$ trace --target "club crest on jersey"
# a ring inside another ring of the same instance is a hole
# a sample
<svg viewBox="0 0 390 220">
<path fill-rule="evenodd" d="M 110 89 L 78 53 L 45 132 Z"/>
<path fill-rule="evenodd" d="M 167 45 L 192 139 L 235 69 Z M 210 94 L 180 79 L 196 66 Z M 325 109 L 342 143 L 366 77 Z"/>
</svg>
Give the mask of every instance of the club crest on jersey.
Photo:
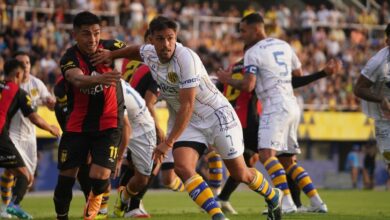
<svg viewBox="0 0 390 220">
<path fill-rule="evenodd" d="M 30 94 L 33 98 L 34 97 L 38 95 L 38 90 L 36 88 L 32 88 L 34 89 L 31 89 Z"/>
<path fill-rule="evenodd" d="M 168 82 L 175 84 L 178 83 L 178 75 L 174 72 L 170 72 L 167 74 L 167 78 Z"/>
</svg>

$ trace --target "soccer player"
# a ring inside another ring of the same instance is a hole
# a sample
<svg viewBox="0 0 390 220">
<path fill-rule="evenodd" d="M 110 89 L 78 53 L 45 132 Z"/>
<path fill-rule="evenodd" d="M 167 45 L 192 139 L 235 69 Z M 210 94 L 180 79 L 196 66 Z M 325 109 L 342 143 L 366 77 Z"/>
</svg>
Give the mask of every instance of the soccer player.
<svg viewBox="0 0 390 220">
<path fill-rule="evenodd" d="M 256 13 L 254 13 L 242 18 L 240 25 L 240 33 L 245 45 L 253 45 L 245 52 L 244 63 L 244 77 L 241 79 L 229 79 L 229 84 L 242 91 L 251 92 L 256 88 L 256 93 L 259 99 L 262 103 L 263 110 L 259 125 L 258 143 L 260 161 L 262 162 L 272 179 L 275 186 L 284 191 L 283 204 L 283 211 L 287 213 L 292 212 L 296 212 L 297 208 L 293 202 L 287 182 L 286 171 L 311 200 L 311 208 L 319 212 L 327 212 L 326 206 L 321 199 L 310 178 L 306 171 L 300 166 L 296 164 L 296 158 L 294 155 L 300 153 L 297 140 L 297 132 L 300 116 L 300 111 L 293 92 L 292 81 L 292 76 L 300 76 L 302 73 L 300 62 L 291 47 L 286 42 L 273 38 L 268 38 L 264 29 L 264 22 L 262 16 Z M 331 60 L 329 65 L 337 71 L 342 67 L 339 61 Z M 307 80 L 299 80 L 298 84 L 305 82 Z M 317 77 L 325 73 L 317 73 Z M 275 157 L 279 154 L 279 160 Z"/>
<path fill-rule="evenodd" d="M 86 161 L 89 154 L 91 155 L 91 165 L 89 173 L 92 188 L 84 210 L 84 220 L 94 219 L 98 212 L 103 198 L 103 193 L 108 190 L 110 173 L 115 171 L 119 144 L 121 139 L 124 105 L 122 86 L 119 81 L 122 74 L 106 65 L 99 65 L 93 66 L 90 61 L 90 56 L 96 52 L 98 48 L 113 50 L 126 46 L 123 42 L 116 40 L 100 40 L 100 18 L 89 12 L 85 11 L 76 15 L 73 21 L 73 35 L 76 41 L 75 45 L 69 48 L 61 59 L 61 69 L 67 89 L 68 116 L 64 132 L 60 143 L 58 155 L 58 167 L 60 171 L 54 194 L 54 201 L 57 219 L 68 219 L 68 213 L 72 195 L 72 189 L 80 165 Z"/>
<path fill-rule="evenodd" d="M 25 118 L 27 116 L 32 123 L 58 137 L 59 135 L 59 129 L 52 125 L 47 124 L 32 108 L 32 98 L 23 90 L 19 86 L 23 81 L 25 68 L 23 63 L 15 59 L 11 59 L 4 64 L 4 70 L 5 80 L 0 82 L 0 163 L 0 167 L 6 168 L 16 179 L 15 188 L 19 189 L 13 192 L 13 197 L 14 201 L 10 203 L 6 209 L 8 213 L 16 216 L 22 219 L 32 219 L 31 215 L 20 208 L 19 203 L 23 198 L 27 190 L 28 186 L 33 181 L 33 174 L 26 165 L 25 161 L 21 155 L 21 152 L 12 141 L 9 134 L 10 123 L 11 119 L 17 112 L 20 109 Z"/>
<path fill-rule="evenodd" d="M 35 125 L 31 121 L 24 117 L 21 111 L 18 111 L 12 119 L 9 130 L 11 139 L 17 149 L 22 157 L 29 171 L 33 177 L 37 166 L 37 145 Z M 31 66 L 30 59 L 27 53 L 20 51 L 15 53 L 14 58 L 23 63 L 25 69 L 21 85 L 19 86 L 31 96 L 31 106 L 36 112 L 39 104 L 43 104 L 52 110 L 54 106 L 55 100 L 41 80 L 30 74 Z M 18 193 L 14 193 L 11 200 L 11 189 L 13 185 L 13 175 L 9 172 L 6 169 L 2 176 L 0 182 L 3 201 L 3 204 L 7 206 L 12 200 L 15 205 L 19 205 L 21 198 L 17 198 L 14 196 Z M 13 191 L 25 191 L 28 189 L 20 189 L 14 186 Z"/>
<path fill-rule="evenodd" d="M 134 45 L 118 51 L 103 52 L 94 56 L 94 63 L 106 62 L 119 57 L 126 57 L 130 59 L 143 60 L 149 67 L 161 90 L 160 96 L 166 101 L 173 114 L 170 115 L 170 120 L 174 123 L 168 123 L 168 134 L 166 140 L 158 145 L 154 152 L 155 161 L 161 161 L 168 150 L 173 148 L 173 152 L 175 171 L 185 184 L 185 188 L 193 200 L 209 214 L 213 220 L 226 219 L 209 188 L 201 176 L 196 173 L 195 168 L 197 161 L 209 144 L 213 144 L 223 159 L 232 177 L 239 181 L 246 183 L 251 189 L 265 197 L 269 207 L 268 219 L 281 219 L 281 204 L 282 192 L 278 189 L 273 189 L 261 173 L 254 169 L 250 169 L 246 166 L 242 155 L 244 150 L 241 124 L 234 110 L 227 100 L 212 83 L 198 55 L 188 48 L 176 42 L 177 30 L 177 25 L 174 21 L 160 15 L 152 20 L 149 27 L 151 32 L 152 45 L 145 45 L 141 46 Z"/>
<path fill-rule="evenodd" d="M 386 40 L 386 46 L 379 51 L 372 57 L 369 60 L 362 70 L 354 88 L 354 92 L 356 96 L 362 99 L 362 108 L 364 113 L 375 120 L 375 129 L 376 139 L 379 150 L 388 166 L 388 172 L 390 176 L 390 137 L 389 133 L 390 131 L 390 104 L 389 100 L 390 96 L 390 32 L 390 24 L 388 24 L 385 30 Z"/>
</svg>

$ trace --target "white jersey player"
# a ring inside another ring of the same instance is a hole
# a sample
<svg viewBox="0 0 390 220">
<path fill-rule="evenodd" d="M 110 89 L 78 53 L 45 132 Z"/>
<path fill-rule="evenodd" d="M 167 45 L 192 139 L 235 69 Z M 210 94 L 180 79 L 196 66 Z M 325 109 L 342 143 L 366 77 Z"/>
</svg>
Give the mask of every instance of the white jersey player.
<svg viewBox="0 0 390 220">
<path fill-rule="evenodd" d="M 390 105 L 389 101 L 390 97 L 390 24 L 388 24 L 385 31 L 386 37 L 386 42 L 387 46 L 379 51 L 372 57 L 370 59 L 362 70 L 359 78 L 355 86 L 354 91 L 355 95 L 362 99 L 362 108 L 364 113 L 375 120 L 375 131 L 378 147 L 385 160 L 388 165 L 388 171 L 390 174 Z"/>
<path fill-rule="evenodd" d="M 10 126 L 10 136 L 12 140 L 22 157 L 28 169 L 33 176 L 37 165 L 37 147 L 36 132 L 35 125 L 27 118 L 23 117 L 22 111 L 18 111 L 12 119 Z M 52 110 L 54 106 L 55 101 L 54 97 L 50 94 L 48 90 L 42 81 L 36 77 L 30 74 L 30 60 L 28 54 L 21 52 L 15 55 L 15 58 L 21 62 L 25 64 L 25 74 L 23 82 L 20 86 L 23 89 L 30 95 L 31 99 L 31 105 L 34 110 L 37 110 L 38 106 L 43 104 L 48 106 Z"/>
<path fill-rule="evenodd" d="M 144 100 L 135 89 L 131 87 L 129 83 L 128 83 L 123 80 L 121 80 L 123 90 L 124 98 L 124 103 L 126 108 L 127 116 L 131 125 L 131 136 L 128 148 L 131 152 L 132 161 L 137 170 L 142 174 L 148 176 L 151 174 L 153 164 L 152 157 L 153 150 L 156 145 L 156 136 L 155 123 L 148 109 L 147 108 Z"/>
<path fill-rule="evenodd" d="M 154 160 L 161 161 L 168 151 L 173 148 L 173 152 L 175 171 L 185 184 L 185 188 L 197 205 L 201 207 L 210 215 L 213 220 L 221 220 L 226 219 L 215 199 L 212 192 L 203 179 L 195 170 L 197 161 L 209 144 L 213 145 L 224 160 L 225 164 L 233 178 L 248 185 L 253 190 L 264 196 L 268 204 L 269 214 L 267 219 L 281 219 L 281 211 L 280 206 L 282 194 L 280 190 L 271 188 L 268 182 L 257 170 L 248 168 L 245 164 L 243 156 L 243 138 L 241 124 L 233 108 L 228 101 L 217 89 L 210 79 L 198 55 L 190 49 L 176 42 L 177 30 L 177 25 L 174 21 L 162 16 L 153 19 L 149 25 L 152 45 L 132 46 L 117 51 L 97 53 L 92 59 L 93 63 L 97 63 L 121 57 L 125 57 L 130 59 L 143 60 L 149 67 L 155 80 L 160 87 L 160 96 L 167 102 L 173 113 L 171 120 L 175 122 L 170 124 L 166 140 L 158 145 L 154 151 Z M 130 194 L 125 191 L 122 195 Z"/>
</svg>

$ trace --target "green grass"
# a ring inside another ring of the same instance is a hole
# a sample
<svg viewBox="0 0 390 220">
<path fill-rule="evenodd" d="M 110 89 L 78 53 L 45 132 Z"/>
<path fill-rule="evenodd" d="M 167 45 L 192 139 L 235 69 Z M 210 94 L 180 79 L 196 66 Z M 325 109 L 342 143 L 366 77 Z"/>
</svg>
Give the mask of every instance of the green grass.
<svg viewBox="0 0 390 220">
<path fill-rule="evenodd" d="M 282 219 L 329 220 L 381 220 L 390 219 L 390 191 L 361 191 L 349 190 L 338 191 L 320 190 L 321 195 L 328 206 L 329 210 L 329 214 L 299 214 L 285 215 Z M 190 199 L 186 193 L 178 193 L 167 191 L 152 191 L 147 193 L 144 199 L 144 204 L 148 212 L 152 215 L 152 219 L 161 220 L 199 220 L 210 219 L 207 215 L 199 211 L 199 210 Z M 261 216 L 259 212 L 265 209 L 265 203 L 261 197 L 249 191 L 238 191 L 232 195 L 231 201 L 233 205 L 240 214 L 236 216 L 228 216 L 232 220 L 252 220 L 265 219 L 265 216 Z M 22 203 L 23 208 L 34 216 L 34 219 L 55 219 L 55 214 L 51 196 L 27 196 Z M 81 219 L 83 207 L 83 198 L 80 196 L 74 196 L 71 207 L 70 215 L 72 219 Z M 111 212 L 116 195 L 113 195 L 110 199 L 110 204 Z M 304 204 L 308 204 L 306 197 L 302 195 Z"/>
</svg>

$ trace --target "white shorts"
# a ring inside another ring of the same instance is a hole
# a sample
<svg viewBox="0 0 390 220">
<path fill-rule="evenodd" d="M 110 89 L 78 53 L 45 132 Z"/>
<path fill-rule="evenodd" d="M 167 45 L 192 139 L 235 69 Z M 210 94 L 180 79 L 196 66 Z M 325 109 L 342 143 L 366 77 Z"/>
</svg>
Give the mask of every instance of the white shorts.
<svg viewBox="0 0 390 220">
<path fill-rule="evenodd" d="M 130 144 L 129 142 L 128 148 L 131 152 L 131 156 L 133 164 L 137 171 L 144 175 L 150 176 L 150 175 L 152 171 L 153 164 L 152 155 L 153 151 L 156 146 L 156 133 L 154 129 L 144 134 L 130 139 Z"/>
<path fill-rule="evenodd" d="M 300 109 L 293 104 L 291 104 L 289 108 L 282 105 L 276 107 L 274 111 L 267 113 L 263 113 L 260 118 L 259 129 L 258 138 L 259 136 L 259 140 L 258 149 L 271 149 L 275 150 L 280 154 L 286 153 L 293 154 L 299 154 L 301 153 L 297 139 L 297 135 L 300 118 Z"/>
<path fill-rule="evenodd" d="M 167 154 L 162 163 L 162 164 L 167 163 L 174 163 L 173 155 L 172 152 L 172 148 L 170 148 L 167 153 Z"/>
<path fill-rule="evenodd" d="M 234 109 L 230 105 L 222 107 L 217 110 L 211 115 L 199 122 L 195 123 L 191 122 L 178 139 L 177 142 L 182 141 L 192 141 L 202 143 L 207 146 L 212 145 L 216 148 L 217 152 L 221 155 L 222 159 L 233 159 L 238 157 L 243 154 L 244 148 L 243 140 L 242 127 Z"/>
<path fill-rule="evenodd" d="M 10 137 L 15 146 L 22 158 L 27 168 L 31 175 L 34 175 L 35 171 L 37 167 L 38 160 L 37 155 L 37 143 L 36 138 L 34 138 L 23 140 L 19 140 L 11 135 L 10 136 Z"/>
<path fill-rule="evenodd" d="M 377 144 L 378 148 L 380 152 L 383 156 L 386 163 L 389 164 L 390 164 L 390 121 L 386 120 L 375 120 L 375 132 Z"/>
</svg>

